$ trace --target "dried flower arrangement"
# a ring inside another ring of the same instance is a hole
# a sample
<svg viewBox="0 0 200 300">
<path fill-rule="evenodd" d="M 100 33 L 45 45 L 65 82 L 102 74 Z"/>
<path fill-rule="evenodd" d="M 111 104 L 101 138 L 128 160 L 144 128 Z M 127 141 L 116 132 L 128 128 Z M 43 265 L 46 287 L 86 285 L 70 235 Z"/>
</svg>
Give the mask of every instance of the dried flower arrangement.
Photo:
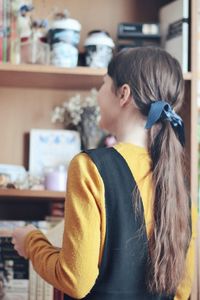
<svg viewBox="0 0 200 300">
<path fill-rule="evenodd" d="M 53 109 L 52 114 L 51 121 L 54 123 L 59 122 L 63 123 L 65 128 L 75 128 L 79 131 L 82 141 L 82 145 L 84 149 L 95 148 L 98 144 L 99 140 L 103 137 L 103 131 L 98 127 L 99 113 L 99 108 L 97 102 L 97 90 L 92 88 L 88 96 L 83 97 L 79 94 L 75 95 L 61 104 L 61 106 L 57 106 Z"/>
</svg>

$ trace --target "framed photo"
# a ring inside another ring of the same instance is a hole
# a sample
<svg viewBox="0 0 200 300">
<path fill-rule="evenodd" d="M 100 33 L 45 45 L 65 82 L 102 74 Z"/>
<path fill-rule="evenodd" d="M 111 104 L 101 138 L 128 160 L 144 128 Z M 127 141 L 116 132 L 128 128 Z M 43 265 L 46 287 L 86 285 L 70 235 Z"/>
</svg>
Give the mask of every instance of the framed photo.
<svg viewBox="0 0 200 300">
<path fill-rule="evenodd" d="M 29 170 L 32 175 L 37 176 L 42 176 L 47 168 L 52 168 L 60 166 L 58 165 L 63 165 L 67 168 L 69 163 L 74 156 L 79 153 L 81 149 L 81 145 L 80 136 L 77 131 L 69 130 L 32 129 L 30 132 L 30 141 L 29 164 Z"/>
</svg>

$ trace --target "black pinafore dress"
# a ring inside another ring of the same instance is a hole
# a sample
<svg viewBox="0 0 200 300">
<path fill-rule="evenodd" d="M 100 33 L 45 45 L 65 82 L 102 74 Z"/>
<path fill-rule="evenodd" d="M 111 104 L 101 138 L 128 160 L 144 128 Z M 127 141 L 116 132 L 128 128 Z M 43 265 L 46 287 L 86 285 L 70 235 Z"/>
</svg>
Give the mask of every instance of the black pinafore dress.
<svg viewBox="0 0 200 300">
<path fill-rule="evenodd" d="M 84 151 L 89 156 L 96 166 L 102 178 L 104 184 L 105 190 L 106 222 L 106 236 L 102 260 L 99 270 L 99 275 L 94 286 L 88 294 L 82 299 L 87 300 L 172 300 L 173 296 L 169 297 L 162 295 L 152 295 L 147 289 L 146 282 L 146 278 L 148 254 L 148 243 L 144 217 L 144 212 L 141 198 L 139 199 L 142 208 L 140 215 L 136 214 L 133 207 L 133 191 L 138 188 L 130 170 L 124 158 L 113 148 L 100 148 L 98 149 Z M 65 295 L 64 300 L 75 299 Z"/>
</svg>

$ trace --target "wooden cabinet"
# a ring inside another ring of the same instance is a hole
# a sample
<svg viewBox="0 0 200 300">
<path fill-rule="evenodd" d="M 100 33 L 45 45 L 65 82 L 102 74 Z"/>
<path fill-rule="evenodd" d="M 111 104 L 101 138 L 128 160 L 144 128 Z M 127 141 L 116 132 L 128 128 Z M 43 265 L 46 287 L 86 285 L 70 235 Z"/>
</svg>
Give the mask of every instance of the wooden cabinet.
<svg viewBox="0 0 200 300">
<path fill-rule="evenodd" d="M 106 73 L 106 69 L 96 69 L 84 67 L 79 67 L 71 69 L 63 69 L 51 66 L 0 64 L 0 126 L 1 130 L 0 147 L 0 163 L 17 164 L 21 164 L 28 168 L 28 151 L 27 134 L 31 128 L 60 128 L 51 123 L 51 112 L 53 107 L 57 104 L 61 103 L 76 92 L 87 93 L 87 91 L 93 87 L 99 88 L 102 80 L 102 76 Z M 53 0 L 32 0 L 35 7 L 34 15 L 38 17 L 44 18 L 52 14 L 54 8 L 67 8 L 70 12 L 71 17 L 79 20 L 82 25 L 80 46 L 78 50 L 83 51 L 83 43 L 89 31 L 96 29 L 103 29 L 109 32 L 114 41 L 116 41 L 117 25 L 120 22 L 153 22 L 158 21 L 158 11 L 161 6 L 172 1 L 162 0 L 97 0 L 93 1 L 89 0 L 63 0 L 56 2 Z M 196 86 L 197 68 L 197 4 L 198 0 L 191 0 L 191 43 L 190 47 L 191 63 L 191 71 L 184 75 L 186 88 L 185 103 L 182 112 L 186 128 L 188 162 L 192 195 L 192 199 L 197 199 L 197 108 L 197 90 Z M 48 203 L 55 201 L 64 201 L 64 193 L 19 191 L 10 191 L 0 190 L 0 218 L 18 218 L 23 217 L 24 212 L 19 216 L 19 207 L 23 207 L 26 202 L 27 209 L 31 212 L 34 206 L 44 206 L 44 211 L 40 214 L 39 209 L 35 212 L 40 219 L 48 210 Z M 8 210 L 12 211 L 9 216 Z M 18 205 L 18 209 L 14 210 Z"/>
</svg>

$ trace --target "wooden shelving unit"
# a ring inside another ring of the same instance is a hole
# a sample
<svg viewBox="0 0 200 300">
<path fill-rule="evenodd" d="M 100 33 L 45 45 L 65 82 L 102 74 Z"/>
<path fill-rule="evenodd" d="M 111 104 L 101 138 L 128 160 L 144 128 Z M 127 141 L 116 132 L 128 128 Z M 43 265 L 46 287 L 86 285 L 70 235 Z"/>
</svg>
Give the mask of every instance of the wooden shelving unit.
<svg viewBox="0 0 200 300">
<path fill-rule="evenodd" d="M 5 64 L 0 64 L 0 86 L 5 87 L 25 87 L 40 88 L 63 89 L 89 89 L 93 87 L 99 87 L 102 82 L 102 78 L 107 72 L 106 68 L 91 68 L 87 67 L 65 68 L 61 68 L 52 66 L 36 65 L 15 65 L 7 63 Z M 184 80 L 191 80 L 193 75 L 189 72 L 184 74 Z"/>
<path fill-rule="evenodd" d="M 64 201 L 65 197 L 65 193 L 63 192 L 50 191 L 44 190 L 40 191 L 32 190 L 28 190 L 10 189 L 0 189 L 0 203 L 2 199 L 7 199 L 14 198 L 14 200 L 18 201 L 20 197 L 20 199 L 27 201 L 27 199 L 34 199 L 35 201 L 39 200 L 46 201 Z"/>
<path fill-rule="evenodd" d="M 1 130 L 0 149 L 0 163 L 17 164 L 27 167 L 28 147 L 26 137 L 31 128 L 61 128 L 51 123 L 51 114 L 53 107 L 62 103 L 77 93 L 85 95 L 92 87 L 99 88 L 106 73 L 106 69 L 89 68 L 85 67 L 67 68 L 58 68 L 53 66 L 31 65 L 13 65 L 8 63 L 0 65 L 0 126 Z M 59 5 L 59 10 L 68 9 L 71 17 L 79 20 L 82 26 L 79 50 L 84 50 L 83 43 L 89 31 L 97 29 L 107 30 L 116 43 L 117 24 L 121 22 L 158 22 L 158 12 L 160 7 L 173 0 L 134 0 L 101 0 L 91 1 L 61 0 L 58 5 L 52 0 L 41 1 L 33 0 L 35 18 L 45 18 L 52 14 L 52 10 Z M 192 198 L 195 202 L 197 198 L 197 129 L 198 108 L 197 103 L 197 92 L 196 88 L 197 72 L 197 41 L 200 37 L 197 31 L 197 4 L 199 0 L 191 0 L 191 29 L 190 50 L 191 58 L 190 63 L 192 71 L 184 74 L 186 89 L 184 108 L 181 113 L 185 122 L 188 158 L 188 168 L 190 175 L 190 181 Z M 65 197 L 65 193 L 46 191 L 12 190 L 6 190 L 0 189 L 0 219 L 24 219 L 35 218 L 42 219 L 49 210 L 51 203 L 56 201 L 63 202 Z M 196 284 L 191 300 L 197 300 L 199 288 Z"/>
<path fill-rule="evenodd" d="M 8 63 L 6 64 L 0 64 L 0 86 L 5 87 L 25 87 L 40 88 L 63 89 L 79 89 L 79 88 L 87 90 L 93 87 L 99 87 L 102 82 L 102 76 L 106 74 L 106 69 L 102 68 L 77 67 L 75 68 L 61 68 L 52 66 L 38 65 L 13 65 Z"/>
</svg>

